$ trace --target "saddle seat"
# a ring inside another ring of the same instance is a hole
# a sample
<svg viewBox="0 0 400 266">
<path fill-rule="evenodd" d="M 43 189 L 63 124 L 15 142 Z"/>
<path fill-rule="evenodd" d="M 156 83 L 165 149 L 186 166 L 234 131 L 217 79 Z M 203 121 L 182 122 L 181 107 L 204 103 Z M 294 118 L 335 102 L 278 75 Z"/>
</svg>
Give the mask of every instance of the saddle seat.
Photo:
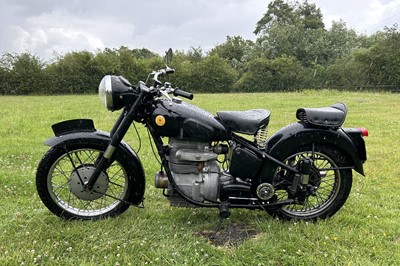
<svg viewBox="0 0 400 266">
<path fill-rule="evenodd" d="M 252 135 L 255 135 L 260 127 L 264 126 L 268 126 L 269 121 L 270 117 L 270 111 L 263 109 L 252 109 L 254 110 L 240 111 L 223 111 L 217 112 L 217 116 L 219 120 L 224 126 L 228 130 L 234 132 Z"/>
<path fill-rule="evenodd" d="M 299 108 L 296 113 L 296 118 L 305 123 L 323 127 L 327 127 L 336 128 L 340 127 L 344 122 L 347 114 L 348 108 L 344 103 L 337 103 L 328 107 L 316 108 Z"/>
</svg>

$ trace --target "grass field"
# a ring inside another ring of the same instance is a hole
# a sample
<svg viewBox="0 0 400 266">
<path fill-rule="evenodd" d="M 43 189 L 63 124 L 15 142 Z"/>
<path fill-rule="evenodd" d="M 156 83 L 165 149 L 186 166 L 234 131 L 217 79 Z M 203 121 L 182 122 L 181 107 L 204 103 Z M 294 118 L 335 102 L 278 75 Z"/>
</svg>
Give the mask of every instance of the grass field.
<svg viewBox="0 0 400 266">
<path fill-rule="evenodd" d="M 61 120 L 76 118 L 93 118 L 98 129 L 109 131 L 118 114 L 107 112 L 100 104 L 97 96 L 60 96 L 0 97 L 0 265 L 215 265 L 400 265 L 400 150 L 400 94 L 380 93 L 355 93 L 332 91 L 305 91 L 294 93 L 196 95 L 194 103 L 214 114 L 218 110 L 243 110 L 253 108 L 266 108 L 271 111 L 270 134 L 287 124 L 295 121 L 295 112 L 298 107 L 313 107 L 329 105 L 338 101 L 345 102 L 350 109 L 344 127 L 367 127 L 370 135 L 366 140 L 368 160 L 365 166 L 366 178 L 354 172 L 353 189 L 344 207 L 333 218 L 315 223 L 283 222 L 275 220 L 262 211 L 232 210 L 232 216 L 223 222 L 220 234 L 225 236 L 223 243 L 216 245 L 205 236 L 216 230 L 219 221 L 217 209 L 193 209 L 171 208 L 159 189 L 153 187 L 153 176 L 159 167 L 149 147 L 145 131 L 141 129 L 142 147 L 140 154 L 147 176 L 145 208 L 139 209 L 132 207 L 120 217 L 93 222 L 64 221 L 50 213 L 40 201 L 35 188 L 35 171 L 40 158 L 48 148 L 43 145 L 43 141 L 52 135 L 51 125 Z M 138 148 L 138 139 L 132 129 L 126 138 L 133 148 Z M 242 241 L 236 241 L 232 233 L 235 228 L 241 228 Z"/>
</svg>

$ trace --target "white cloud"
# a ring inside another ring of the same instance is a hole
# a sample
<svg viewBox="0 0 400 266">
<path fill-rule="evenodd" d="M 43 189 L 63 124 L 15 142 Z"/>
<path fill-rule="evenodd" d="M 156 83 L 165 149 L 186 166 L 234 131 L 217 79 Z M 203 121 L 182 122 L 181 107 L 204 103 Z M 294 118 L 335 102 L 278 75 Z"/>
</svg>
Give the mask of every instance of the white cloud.
<svg viewBox="0 0 400 266">
<path fill-rule="evenodd" d="M 166 1 L 162 0 L 142 1 L 120 0 L 109 1 L 99 0 L 76 0 L 72 1 L 54 0 L 31 1 L 27 0 L 0 0 L 0 7 L 0 54 L 6 52 L 21 52 L 28 51 L 37 54 L 42 57 L 50 58 L 53 52 L 64 53 L 73 50 L 85 50 L 94 51 L 105 47 L 116 48 L 124 45 L 133 48 L 147 48 L 156 52 L 161 53 L 169 47 L 186 50 L 193 46 L 200 46 L 205 50 L 225 41 L 227 35 L 239 35 L 247 39 L 255 39 L 253 31 L 257 22 L 266 11 L 269 1 L 261 0 L 172 0 Z M 400 21 L 400 0 L 335 0 L 309 0 L 321 8 L 327 26 L 334 20 L 343 19 L 349 27 L 363 33 L 372 33 L 386 25 L 390 26 Z"/>
<path fill-rule="evenodd" d="M 329 26 L 333 20 L 337 21 L 341 19 L 345 21 L 348 27 L 353 28 L 359 32 L 370 34 L 378 30 L 382 30 L 384 26 L 391 26 L 396 22 L 400 24 L 400 0 L 354 0 L 350 1 L 346 0 L 338 0 L 334 1 L 322 0 L 315 0 L 316 5 L 321 8 L 324 17 L 324 21 L 327 26 Z"/>
</svg>

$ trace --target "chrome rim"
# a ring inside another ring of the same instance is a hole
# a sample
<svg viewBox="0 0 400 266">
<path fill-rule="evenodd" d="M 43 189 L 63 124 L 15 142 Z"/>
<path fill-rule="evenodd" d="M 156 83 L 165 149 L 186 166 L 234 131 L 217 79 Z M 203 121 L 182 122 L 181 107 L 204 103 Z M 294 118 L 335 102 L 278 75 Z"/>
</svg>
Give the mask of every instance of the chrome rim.
<svg viewBox="0 0 400 266">
<path fill-rule="evenodd" d="M 339 171 L 330 169 L 331 168 L 337 168 L 337 166 L 331 158 L 324 154 L 319 152 L 306 151 L 295 154 L 286 159 L 284 163 L 292 167 L 296 165 L 300 159 L 307 157 L 313 159 L 313 165 L 311 169 L 307 196 L 305 200 L 304 204 L 294 204 L 288 205 L 282 208 L 281 211 L 293 216 L 307 216 L 319 214 L 325 210 L 334 202 L 339 190 L 341 180 Z M 285 177 L 289 174 L 286 170 L 279 168 L 276 173 L 276 177 L 274 186 L 277 188 L 276 193 L 278 200 L 283 200 L 288 198 L 287 188 L 292 184 Z"/>
<path fill-rule="evenodd" d="M 66 211 L 73 214 L 85 217 L 91 217 L 105 214 L 114 209 L 117 205 L 121 203 L 120 199 L 124 199 L 126 195 L 128 186 L 128 177 L 125 170 L 117 160 L 104 172 L 102 172 L 92 191 L 87 192 L 81 191 L 77 171 L 83 179 L 88 179 L 95 168 L 94 165 L 101 151 L 93 149 L 78 149 L 65 154 L 59 158 L 52 166 L 48 174 L 47 185 L 50 196 L 57 205 Z"/>
</svg>

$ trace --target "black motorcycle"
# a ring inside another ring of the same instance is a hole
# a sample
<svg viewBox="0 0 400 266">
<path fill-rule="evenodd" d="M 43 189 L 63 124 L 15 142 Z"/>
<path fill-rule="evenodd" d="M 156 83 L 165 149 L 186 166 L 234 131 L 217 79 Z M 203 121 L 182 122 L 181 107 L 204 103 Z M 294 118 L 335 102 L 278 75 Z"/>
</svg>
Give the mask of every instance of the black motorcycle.
<svg viewBox="0 0 400 266">
<path fill-rule="evenodd" d="M 131 205 L 143 207 L 145 187 L 145 176 L 142 164 L 137 154 L 123 139 L 129 128 L 135 122 L 144 124 L 160 158 L 161 169 L 155 175 L 155 186 L 161 189 L 172 206 L 195 207 L 217 207 L 222 218 L 229 217 L 231 208 L 261 209 L 276 217 L 284 219 L 315 220 L 330 217 L 342 207 L 350 193 L 352 182 L 352 169 L 363 175 L 363 164 L 366 160 L 366 150 L 363 137 L 368 135 L 367 129 L 341 128 L 347 113 L 346 104 L 338 103 L 322 108 L 299 108 L 296 113 L 298 121 L 279 130 L 267 139 L 267 135 L 270 112 L 264 109 L 241 111 L 221 111 L 215 116 L 170 94 L 193 100 L 193 94 L 171 86 L 169 82 L 161 83 L 160 78 L 175 72 L 168 65 L 172 56 L 171 48 L 166 54 L 166 68 L 151 73 L 146 81 L 133 86 L 124 77 L 108 75 L 103 78 L 99 86 L 99 97 L 109 111 L 123 110 L 110 133 L 97 131 L 91 119 L 81 119 L 64 121 L 52 126 L 55 136 L 44 143 L 52 148 L 44 155 L 37 169 L 36 182 L 38 193 L 45 206 L 56 215 L 68 219 L 95 219 L 120 215 Z"/>
</svg>

